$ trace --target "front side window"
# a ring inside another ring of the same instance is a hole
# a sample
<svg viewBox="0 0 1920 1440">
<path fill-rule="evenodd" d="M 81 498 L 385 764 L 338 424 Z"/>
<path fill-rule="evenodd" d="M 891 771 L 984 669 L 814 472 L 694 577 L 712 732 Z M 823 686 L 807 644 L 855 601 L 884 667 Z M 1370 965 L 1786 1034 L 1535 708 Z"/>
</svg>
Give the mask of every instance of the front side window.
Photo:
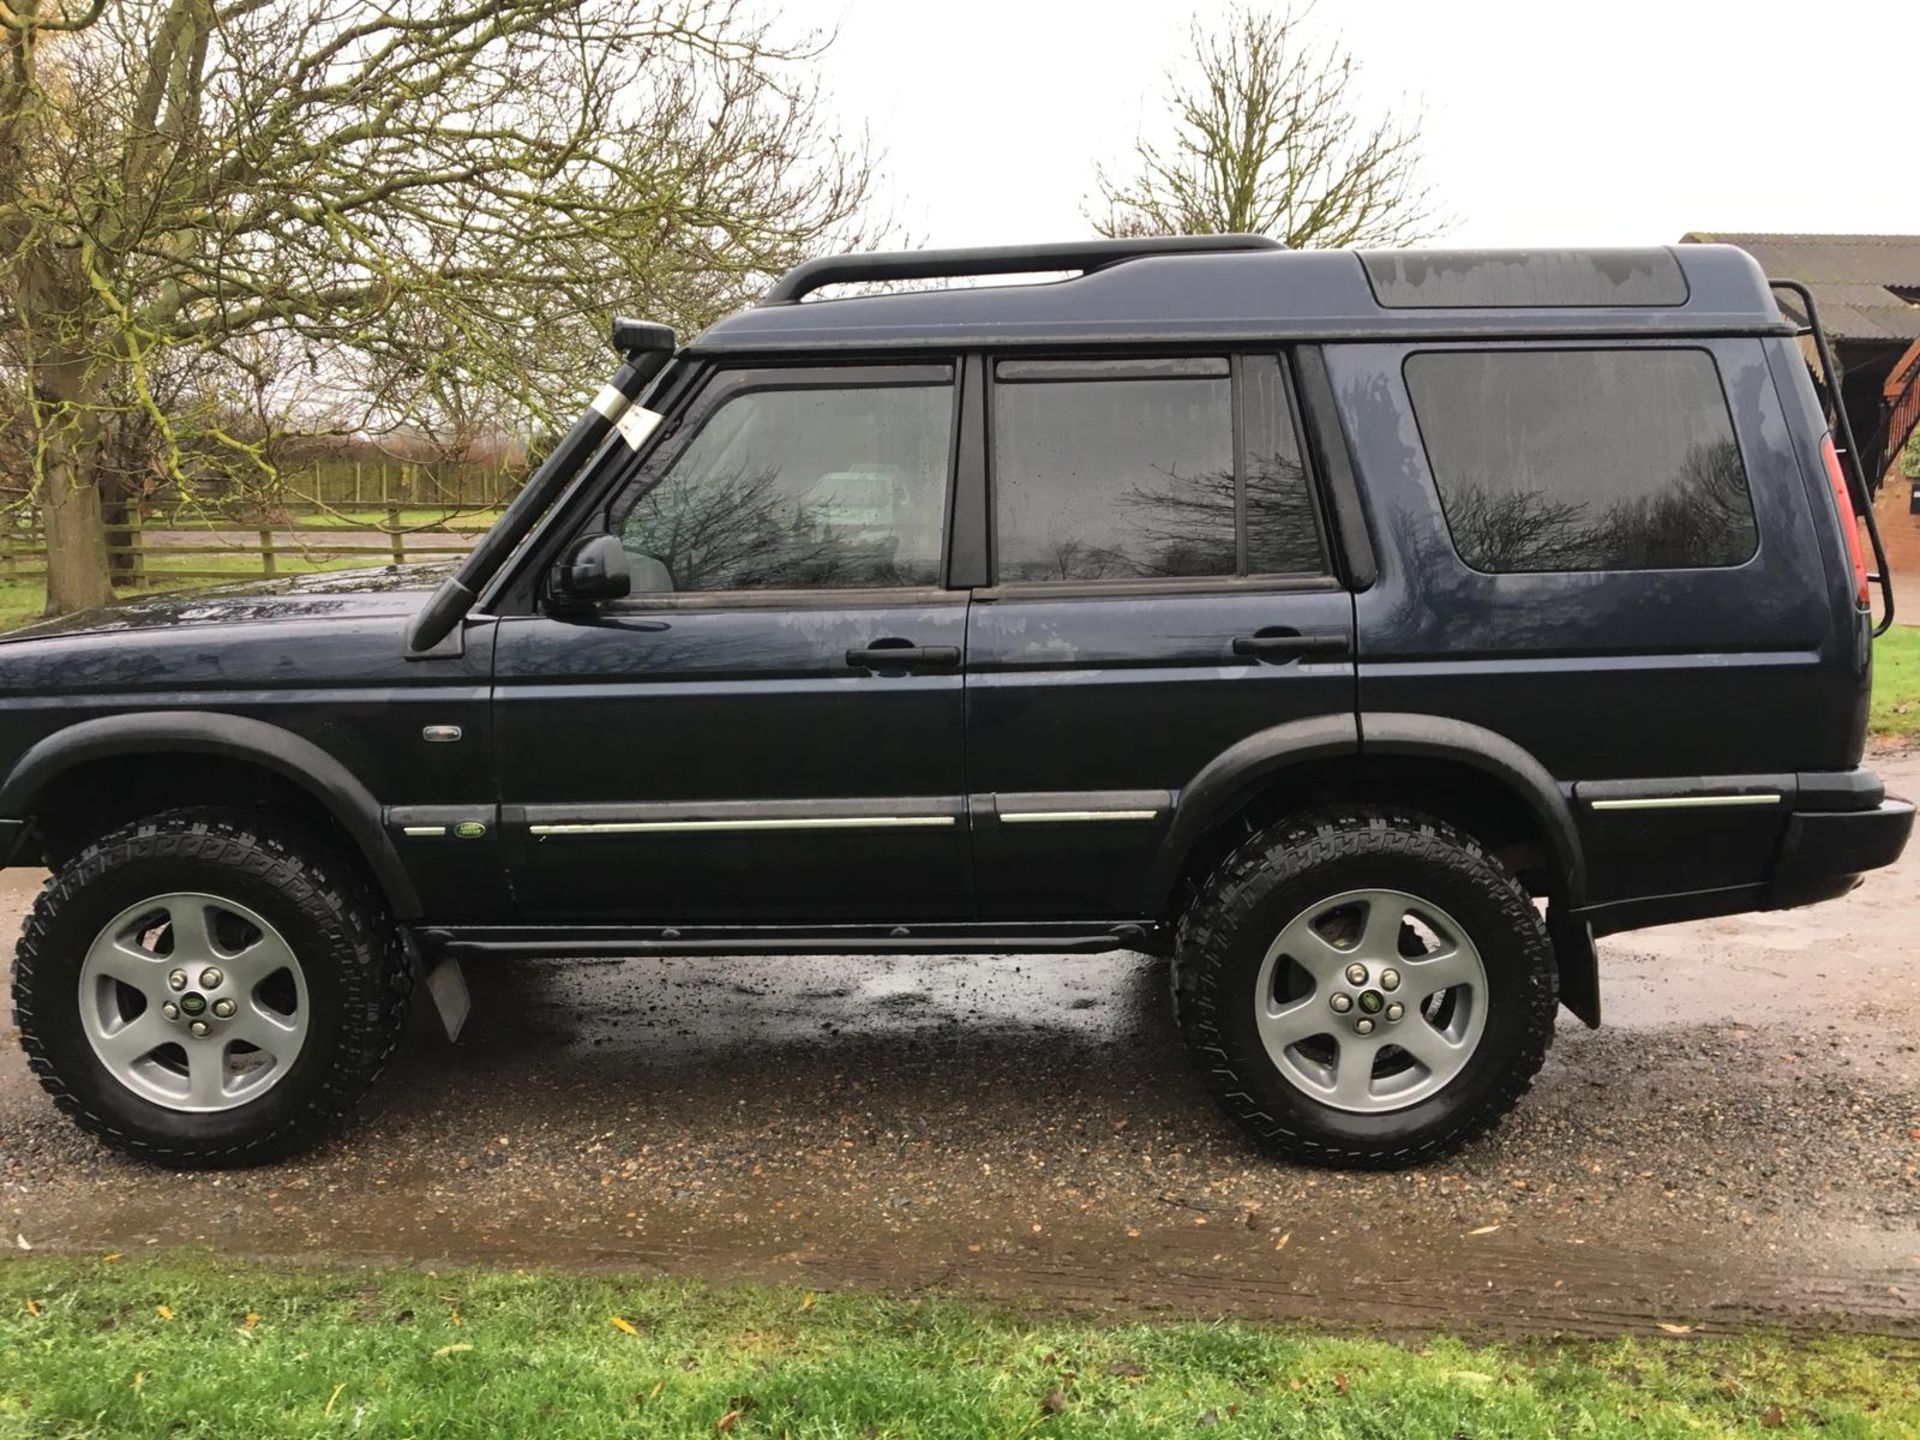
<svg viewBox="0 0 1920 1440">
<path fill-rule="evenodd" d="M 952 389 L 946 384 L 774 388 L 747 391 L 721 403 L 656 482 L 642 492 L 619 521 L 618 531 L 634 563 L 636 592 L 876 588 L 939 583 L 952 427 Z"/>
<path fill-rule="evenodd" d="M 1705 350 L 1636 348 L 1615 350 L 1424 352 L 1408 357 L 1403 373 L 1455 548 L 1468 565 L 1485 572 L 1607 571 L 1734 566 L 1751 559 L 1759 543 L 1748 484 L 1717 366 Z"/>
<path fill-rule="evenodd" d="M 1250 357 L 1236 366 L 1224 358 L 1152 361 L 1002 361 L 997 368 L 991 419 L 999 582 L 1094 581 L 1323 573 L 1324 559 L 1311 494 L 1277 358 Z M 1236 385 L 1239 389 L 1241 440 L 1236 463 Z"/>
</svg>

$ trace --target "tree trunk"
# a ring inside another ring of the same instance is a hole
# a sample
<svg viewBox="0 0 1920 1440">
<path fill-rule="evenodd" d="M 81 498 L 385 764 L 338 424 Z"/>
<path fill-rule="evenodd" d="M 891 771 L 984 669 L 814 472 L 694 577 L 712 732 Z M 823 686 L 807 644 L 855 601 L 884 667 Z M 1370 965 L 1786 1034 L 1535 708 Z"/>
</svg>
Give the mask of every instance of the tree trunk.
<svg viewBox="0 0 1920 1440">
<path fill-rule="evenodd" d="M 98 422 L 85 406 L 55 403 L 44 406 L 50 416 L 39 437 L 45 477 L 41 498 L 47 562 L 47 615 L 53 616 L 107 604 L 114 599 L 109 577 L 104 521 L 90 441 L 97 440 Z"/>
</svg>

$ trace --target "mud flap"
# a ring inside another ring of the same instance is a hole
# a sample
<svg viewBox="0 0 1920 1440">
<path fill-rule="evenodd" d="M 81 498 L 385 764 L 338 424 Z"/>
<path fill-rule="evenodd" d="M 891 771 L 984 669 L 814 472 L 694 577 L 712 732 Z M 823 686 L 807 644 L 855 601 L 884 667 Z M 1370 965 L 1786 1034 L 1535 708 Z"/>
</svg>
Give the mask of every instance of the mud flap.
<svg viewBox="0 0 1920 1440">
<path fill-rule="evenodd" d="M 1547 916 L 1547 925 L 1556 955 L 1559 978 L 1559 998 L 1563 1006 L 1590 1028 L 1599 1029 L 1601 1017 L 1597 955 L 1590 922 L 1574 918 L 1558 907 L 1552 907 Z"/>
<path fill-rule="evenodd" d="M 441 956 L 432 962 L 425 976 L 426 985 L 449 1041 L 457 1041 L 470 1012 L 470 995 L 459 960 L 449 956 Z"/>
</svg>

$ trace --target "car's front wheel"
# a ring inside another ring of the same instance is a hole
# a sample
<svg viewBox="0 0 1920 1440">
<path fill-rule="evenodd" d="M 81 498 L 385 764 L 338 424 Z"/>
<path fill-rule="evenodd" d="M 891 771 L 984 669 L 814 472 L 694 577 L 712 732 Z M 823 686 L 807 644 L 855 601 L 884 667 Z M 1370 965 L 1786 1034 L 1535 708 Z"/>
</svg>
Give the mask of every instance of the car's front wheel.
<svg viewBox="0 0 1920 1440">
<path fill-rule="evenodd" d="M 13 983 L 15 1018 L 30 1065 L 57 1104 L 88 1130 L 117 1148 L 176 1166 L 242 1163 L 279 1156 L 309 1143 L 352 1109 L 397 1044 L 405 1022 L 412 974 L 392 924 L 358 873 L 323 837 L 242 813 L 200 810 L 169 812 L 123 827 L 87 846 L 55 871 L 37 901 L 18 944 Z"/>
<path fill-rule="evenodd" d="M 1267 1148 L 1292 1159 L 1354 1167 L 1403 1166 L 1444 1155 L 1496 1122 L 1518 1101 L 1541 1065 L 1554 1028 L 1557 971 L 1547 931 L 1525 890 L 1470 837 L 1433 819 L 1375 811 L 1301 817 L 1252 836 L 1206 881 L 1181 925 L 1175 965 L 1176 1002 L 1188 1047 L 1210 1088 L 1227 1112 Z"/>
</svg>

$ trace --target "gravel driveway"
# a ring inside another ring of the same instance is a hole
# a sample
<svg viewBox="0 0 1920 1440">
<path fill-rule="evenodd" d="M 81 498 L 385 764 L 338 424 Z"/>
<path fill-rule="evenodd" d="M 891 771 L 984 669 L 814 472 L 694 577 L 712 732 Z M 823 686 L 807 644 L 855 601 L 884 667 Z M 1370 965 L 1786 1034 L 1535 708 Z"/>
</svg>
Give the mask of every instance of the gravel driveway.
<svg viewBox="0 0 1920 1440">
<path fill-rule="evenodd" d="M 1591 1034 L 1568 1017 L 1537 1087 L 1504 1129 L 1446 1164 L 1385 1176 L 1305 1171 L 1261 1160 L 1222 1122 L 1185 1066 L 1169 1014 L 1165 964 L 1140 957 L 704 960 L 534 963 L 474 973 L 475 1017 L 459 1046 L 448 1046 L 421 1011 L 412 1042 L 353 1133 L 301 1161 L 251 1171 L 179 1176 L 111 1156 L 60 1119 L 25 1070 L 12 1029 L 0 1030 L 0 1218 L 6 1242 L 86 1252 L 183 1243 L 235 1254 L 601 1266 L 912 1291 L 927 1288 L 1129 1310 L 1242 1314 L 1392 1327 L 1571 1332 L 1835 1324 L 1920 1336 L 1920 852 L 1843 901 L 1805 911 L 1702 922 L 1602 942 L 1606 1029 Z M 40 877 L 0 873 L 0 927 L 13 930 Z M 1896 792 L 1920 793 L 1920 751 L 1878 758 Z"/>
</svg>

